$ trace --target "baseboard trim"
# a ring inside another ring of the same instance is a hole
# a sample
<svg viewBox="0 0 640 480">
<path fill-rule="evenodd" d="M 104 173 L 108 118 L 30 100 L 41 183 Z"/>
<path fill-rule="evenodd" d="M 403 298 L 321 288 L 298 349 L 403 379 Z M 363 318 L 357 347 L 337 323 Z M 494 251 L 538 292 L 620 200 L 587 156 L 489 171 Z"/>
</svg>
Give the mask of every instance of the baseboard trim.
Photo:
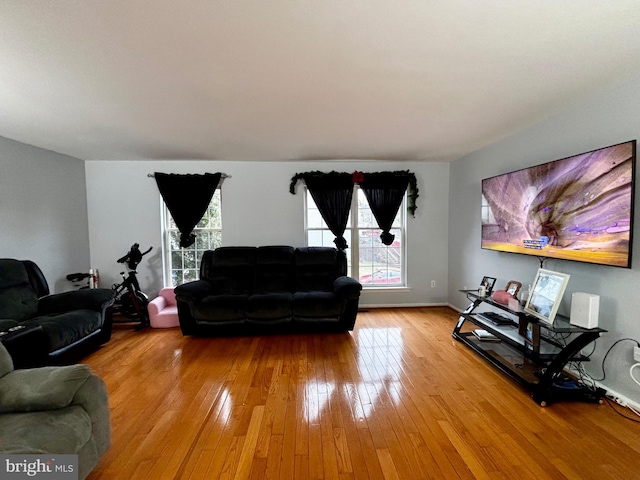
<svg viewBox="0 0 640 480">
<path fill-rule="evenodd" d="M 596 382 L 601 388 L 605 389 L 608 395 L 615 398 L 618 398 L 625 403 L 625 407 L 627 405 L 633 407 L 635 410 L 640 411 L 640 403 L 637 402 L 624 395 L 617 392 L 604 385 L 600 384 Z"/>
<path fill-rule="evenodd" d="M 591 381 L 598 387 L 603 389 L 608 397 L 618 398 L 620 400 L 626 405 L 630 406 L 639 411 L 640 411 L 640 403 L 614 390 L 610 387 L 601 383 L 601 382 L 594 380 Z M 565 369 L 570 373 L 577 378 L 580 378 L 580 373 L 573 369 Z"/>
<path fill-rule="evenodd" d="M 458 313 L 462 312 L 462 309 L 455 306 L 453 304 L 447 303 L 446 305 L 450 308 L 458 312 Z"/>
<path fill-rule="evenodd" d="M 436 307 L 449 306 L 449 304 L 445 302 L 437 302 L 435 303 L 413 303 L 391 304 L 360 304 L 359 307 L 360 309 L 365 308 L 369 309 L 382 308 L 399 308 L 430 307 Z"/>
</svg>

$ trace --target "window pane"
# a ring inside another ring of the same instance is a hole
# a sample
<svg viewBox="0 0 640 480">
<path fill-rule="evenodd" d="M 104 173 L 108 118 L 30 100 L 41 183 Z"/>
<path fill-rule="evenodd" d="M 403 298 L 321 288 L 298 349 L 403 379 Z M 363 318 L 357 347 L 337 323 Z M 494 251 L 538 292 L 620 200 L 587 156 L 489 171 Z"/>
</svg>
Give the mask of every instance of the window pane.
<svg viewBox="0 0 640 480">
<path fill-rule="evenodd" d="M 180 250 L 172 250 L 171 253 L 171 263 L 173 267 L 173 269 L 182 268 L 182 255 Z"/>
<path fill-rule="evenodd" d="M 211 232 L 211 242 L 208 248 L 213 249 L 218 248 L 222 246 L 222 234 L 221 230 L 219 230 Z"/>
<path fill-rule="evenodd" d="M 322 241 L 323 231 L 321 230 L 309 230 L 307 234 L 307 245 L 310 246 L 323 246 Z"/>
<path fill-rule="evenodd" d="M 196 267 L 196 260 L 195 251 L 190 249 L 184 249 L 183 252 L 183 264 L 185 269 L 192 268 L 192 269 Z"/>
<path fill-rule="evenodd" d="M 323 230 L 322 242 L 322 246 L 326 246 L 333 247 L 335 248 L 335 244 L 334 241 L 336 237 L 335 236 L 330 230 Z"/>
<path fill-rule="evenodd" d="M 185 282 L 197 280 L 198 271 L 195 269 L 187 269 L 183 271 L 183 283 Z"/>
<path fill-rule="evenodd" d="M 401 239 L 402 237 L 400 229 L 392 229 L 390 232 L 396 236 L 391 246 L 383 245 L 379 238 L 380 230 L 365 230 L 360 233 L 367 232 L 361 239 L 359 274 L 360 281 L 363 285 L 376 286 L 397 286 L 405 284 L 402 277 L 402 250 Z"/>
<path fill-rule="evenodd" d="M 195 228 L 216 229 L 221 228 L 220 203 L 220 191 L 221 190 L 217 189 L 213 196 L 210 204 L 207 210 L 200 221 Z"/>
<path fill-rule="evenodd" d="M 180 234 L 177 230 L 173 230 L 169 232 L 170 242 L 170 247 L 172 251 L 175 250 L 180 250 Z"/>
<path fill-rule="evenodd" d="M 365 208 L 359 208 L 358 222 L 359 220 L 358 226 L 361 228 L 367 228 L 365 227 L 373 228 L 377 228 L 377 224 L 375 218 L 367 206 L 366 210 Z"/>
<path fill-rule="evenodd" d="M 305 189 L 306 196 L 307 214 L 306 222 L 307 224 L 307 228 L 311 228 L 315 229 L 320 228 L 327 228 L 327 227 L 321 216 L 309 191 Z"/>
<path fill-rule="evenodd" d="M 377 228 L 377 224 L 375 218 L 370 210 L 368 202 L 364 193 L 362 190 L 358 189 L 358 228 Z"/>
<path fill-rule="evenodd" d="M 327 227 L 323 220 L 318 210 L 316 209 L 310 209 L 308 213 L 308 228 L 318 228 Z"/>
</svg>

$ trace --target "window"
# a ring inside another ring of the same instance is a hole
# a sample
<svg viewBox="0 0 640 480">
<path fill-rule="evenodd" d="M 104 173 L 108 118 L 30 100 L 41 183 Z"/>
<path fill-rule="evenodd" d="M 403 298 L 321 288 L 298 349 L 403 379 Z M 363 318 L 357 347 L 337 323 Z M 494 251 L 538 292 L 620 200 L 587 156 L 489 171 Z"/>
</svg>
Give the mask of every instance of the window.
<svg viewBox="0 0 640 480">
<path fill-rule="evenodd" d="M 166 207 L 163 203 L 164 221 L 165 285 L 175 286 L 198 279 L 199 273 L 200 261 L 205 250 L 214 249 L 222 245 L 221 198 L 221 190 L 217 188 L 206 212 L 193 231 L 196 236 L 196 242 L 188 248 L 179 247 L 180 233 Z"/>
<path fill-rule="evenodd" d="M 393 244 L 389 246 L 384 245 L 379 239 L 381 232 L 370 209 L 364 193 L 360 188 L 356 186 L 353 203 L 344 236 L 347 240 L 349 247 L 346 251 L 348 266 L 348 275 L 358 278 L 363 287 L 399 287 L 406 286 L 405 263 L 404 259 L 406 196 L 395 219 L 391 233 L 396 236 Z M 305 226 L 308 246 L 328 246 L 335 247 L 333 241 L 335 237 L 327 227 L 318 210 L 308 190 L 306 190 L 306 209 Z"/>
</svg>

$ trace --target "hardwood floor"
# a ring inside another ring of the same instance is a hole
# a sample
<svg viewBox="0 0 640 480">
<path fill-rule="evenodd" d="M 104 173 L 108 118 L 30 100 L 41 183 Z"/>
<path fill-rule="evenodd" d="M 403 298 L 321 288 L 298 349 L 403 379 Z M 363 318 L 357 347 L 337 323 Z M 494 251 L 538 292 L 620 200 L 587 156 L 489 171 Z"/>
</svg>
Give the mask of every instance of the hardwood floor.
<svg viewBox="0 0 640 480">
<path fill-rule="evenodd" d="M 618 415 L 608 404 L 558 403 L 542 409 L 523 390 L 450 336 L 458 314 L 447 308 L 412 308 L 404 309 L 376 309 L 359 313 L 354 332 L 346 334 L 308 335 L 230 338 L 184 338 L 177 329 L 136 331 L 119 325 L 109 343 L 84 361 L 107 382 L 112 412 L 112 446 L 88 479 L 94 480 L 141 479 L 510 479 L 640 479 L 640 425 Z"/>
</svg>

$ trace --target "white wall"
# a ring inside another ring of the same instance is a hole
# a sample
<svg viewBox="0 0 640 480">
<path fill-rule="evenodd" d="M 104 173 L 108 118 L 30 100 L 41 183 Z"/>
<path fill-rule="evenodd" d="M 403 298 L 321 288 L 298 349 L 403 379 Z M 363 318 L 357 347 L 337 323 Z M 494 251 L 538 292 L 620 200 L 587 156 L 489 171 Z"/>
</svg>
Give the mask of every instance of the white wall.
<svg viewBox="0 0 640 480">
<path fill-rule="evenodd" d="M 469 302 L 457 291 L 464 286 L 476 286 L 484 275 L 497 276 L 499 288 L 511 279 L 520 281 L 525 285 L 532 281 L 540 264 L 535 257 L 481 250 L 480 245 L 480 213 L 481 179 L 638 138 L 640 129 L 640 75 L 636 75 L 584 100 L 570 109 L 509 138 L 452 163 L 450 174 L 450 197 L 449 302 L 458 308 L 465 307 Z M 572 274 L 560 313 L 569 314 L 571 293 L 578 291 L 600 295 L 600 326 L 610 331 L 597 341 L 596 351 L 591 362 L 584 364 L 595 378 L 602 378 L 602 359 L 607 350 L 618 339 L 630 337 L 640 341 L 640 249 L 638 245 L 640 222 L 636 214 L 633 269 L 625 269 L 549 259 L 545 261 L 545 268 Z M 632 381 L 628 373 L 632 360 L 633 341 L 624 341 L 614 348 L 607 358 L 605 385 L 640 404 L 640 387 Z M 640 195 L 636 195 L 635 211 L 639 211 Z"/>
<path fill-rule="evenodd" d="M 32 260 L 41 268 L 53 293 L 71 289 L 71 285 L 65 278 L 68 273 L 89 270 L 89 248 L 84 164 L 81 160 L 0 137 L 0 257 Z"/>
<path fill-rule="evenodd" d="M 360 305 L 413 305 L 442 304 L 447 302 L 448 203 L 449 164 L 439 163 L 343 162 L 242 162 L 208 161 L 90 161 L 85 164 L 88 198 L 88 213 L 92 268 L 99 268 L 103 287 L 117 281 L 122 267 L 115 261 L 125 254 L 133 243 L 138 242 L 142 250 L 153 244 L 154 250 L 141 262 L 139 280 L 144 291 L 153 296 L 163 285 L 162 271 L 160 198 L 155 181 L 146 175 L 155 171 L 167 173 L 188 173 L 221 172 L 231 175 L 222 186 L 223 245 L 265 245 L 274 244 L 300 246 L 305 244 L 303 189 L 299 183 L 296 196 L 289 193 L 290 179 L 297 173 L 314 170 L 351 172 L 355 170 L 367 172 L 393 170 L 412 170 L 416 175 L 420 195 L 415 218 L 407 216 L 408 283 L 410 288 L 399 291 L 364 292 Z M 436 288 L 430 288 L 431 279 L 436 281 Z"/>
</svg>

